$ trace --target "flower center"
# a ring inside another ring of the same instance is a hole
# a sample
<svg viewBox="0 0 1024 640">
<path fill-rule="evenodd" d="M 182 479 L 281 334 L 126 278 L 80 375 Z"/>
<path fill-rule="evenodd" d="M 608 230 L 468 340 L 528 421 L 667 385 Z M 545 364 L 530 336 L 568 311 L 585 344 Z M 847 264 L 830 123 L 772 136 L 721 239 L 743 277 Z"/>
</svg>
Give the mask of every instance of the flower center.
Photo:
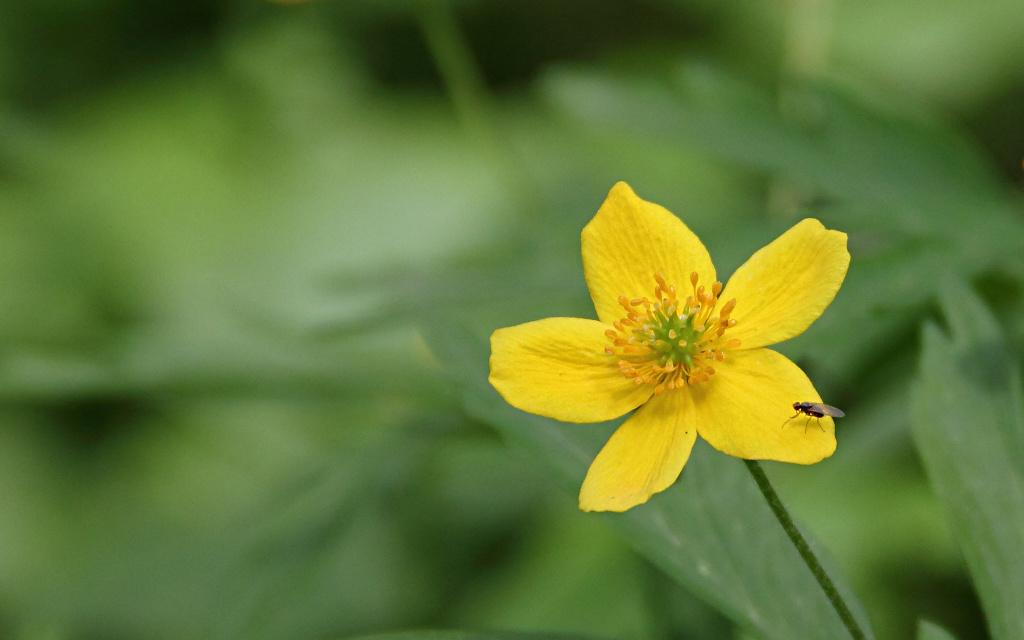
<svg viewBox="0 0 1024 640">
<path fill-rule="evenodd" d="M 604 332 L 613 343 L 605 347 L 606 353 L 617 358 L 618 369 L 636 385 L 646 384 L 655 385 L 655 394 L 700 382 L 706 382 L 715 372 L 712 363 L 726 359 L 725 350 L 740 347 L 739 339 L 723 340 L 726 330 L 736 325 L 736 320 L 729 317 L 736 305 L 736 299 L 729 300 L 718 311 L 718 315 L 712 317 L 723 285 L 716 280 L 709 290 L 698 285 L 699 275 L 694 271 L 690 276 L 692 294 L 683 300 L 678 299 L 675 287 L 667 283 L 661 273 L 655 273 L 654 302 L 646 298 L 629 299 L 624 295 L 618 299 L 626 312 L 625 317 L 613 323 L 614 328 Z"/>
</svg>

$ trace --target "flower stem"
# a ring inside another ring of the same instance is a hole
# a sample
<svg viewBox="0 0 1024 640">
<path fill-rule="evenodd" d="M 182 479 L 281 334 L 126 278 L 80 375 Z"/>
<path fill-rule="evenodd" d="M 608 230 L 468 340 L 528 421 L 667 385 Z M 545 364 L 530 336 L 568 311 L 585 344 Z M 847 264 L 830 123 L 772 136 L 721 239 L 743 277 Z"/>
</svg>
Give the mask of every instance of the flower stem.
<svg viewBox="0 0 1024 640">
<path fill-rule="evenodd" d="M 776 517 L 833 606 L 854 640 L 866 640 L 866 636 L 825 570 L 810 548 L 806 540 L 800 532 L 772 486 L 760 464 L 754 460 L 743 460 Z"/>
</svg>

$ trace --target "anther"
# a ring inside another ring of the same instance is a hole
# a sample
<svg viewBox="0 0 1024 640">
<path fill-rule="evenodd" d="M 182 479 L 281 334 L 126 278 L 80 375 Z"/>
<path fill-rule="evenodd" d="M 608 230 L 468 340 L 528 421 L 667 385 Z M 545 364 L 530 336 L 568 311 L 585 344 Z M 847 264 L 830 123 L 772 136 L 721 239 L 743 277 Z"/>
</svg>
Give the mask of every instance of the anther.
<svg viewBox="0 0 1024 640">
<path fill-rule="evenodd" d="M 655 274 L 654 298 L 618 296 L 618 302 L 625 310 L 625 317 L 614 322 L 605 335 L 614 343 L 605 347 L 605 352 L 617 360 L 617 370 L 636 385 L 650 385 L 657 394 L 707 380 L 715 373 L 714 367 L 708 366 L 724 359 L 725 355 L 721 348 L 711 348 L 728 326 L 728 312 L 732 307 L 723 306 L 724 313 L 711 317 L 723 287 L 719 281 L 707 286 L 699 286 L 699 275 L 695 272 L 689 274 L 693 293 L 681 301 L 677 296 L 677 289 L 659 272 Z"/>
<path fill-rule="evenodd" d="M 733 349 L 738 348 L 741 344 L 740 340 L 736 339 L 731 339 L 723 346 Z"/>
</svg>

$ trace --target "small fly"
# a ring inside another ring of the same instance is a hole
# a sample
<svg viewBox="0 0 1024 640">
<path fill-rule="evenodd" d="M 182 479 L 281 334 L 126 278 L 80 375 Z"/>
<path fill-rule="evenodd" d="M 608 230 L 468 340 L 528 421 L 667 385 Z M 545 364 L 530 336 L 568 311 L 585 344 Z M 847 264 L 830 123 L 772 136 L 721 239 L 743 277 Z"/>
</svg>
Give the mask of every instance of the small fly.
<svg viewBox="0 0 1024 640">
<path fill-rule="evenodd" d="M 821 418 L 827 416 L 835 418 L 845 417 L 845 413 L 841 410 L 833 406 L 821 403 L 807 402 L 796 402 L 792 405 L 796 413 L 787 420 L 782 426 L 784 426 L 801 414 L 805 414 L 808 418 L 805 424 L 805 433 L 811 417 L 816 419 L 819 427 L 824 431 L 820 423 Z"/>
</svg>

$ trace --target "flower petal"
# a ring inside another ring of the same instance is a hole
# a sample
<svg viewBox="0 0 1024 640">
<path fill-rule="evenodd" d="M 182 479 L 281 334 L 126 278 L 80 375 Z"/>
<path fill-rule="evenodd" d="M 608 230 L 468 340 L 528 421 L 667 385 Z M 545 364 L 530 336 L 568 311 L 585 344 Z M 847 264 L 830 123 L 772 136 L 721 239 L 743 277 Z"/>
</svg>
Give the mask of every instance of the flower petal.
<svg viewBox="0 0 1024 640">
<path fill-rule="evenodd" d="M 731 276 L 720 298 L 723 302 L 735 298 L 738 302 L 731 316 L 738 324 L 727 333 L 729 339 L 739 339 L 743 348 L 755 348 L 778 343 L 800 334 L 817 318 L 832 301 L 845 277 L 850 260 L 845 233 L 827 229 L 816 219 L 804 219 L 772 242 L 758 251 Z"/>
<path fill-rule="evenodd" d="M 583 423 L 604 421 L 621 416 L 642 404 L 654 391 L 649 385 L 635 386 L 617 369 L 615 359 L 604 352 L 608 339 L 603 333 L 609 328 L 598 321 L 573 318 L 549 318 L 497 330 L 491 335 L 490 382 L 509 404 L 524 411 L 565 421 Z"/>
<path fill-rule="evenodd" d="M 694 404 L 685 388 L 654 396 L 617 429 L 590 466 L 579 495 L 580 508 L 585 511 L 613 511 L 620 512 L 647 501 L 652 495 L 667 488 L 676 481 L 691 452 L 696 436 Z"/>
<path fill-rule="evenodd" d="M 704 285 L 709 289 L 715 278 L 715 271 L 707 250 L 694 233 L 679 219 L 661 206 L 640 199 L 625 182 L 619 182 L 612 189 L 597 213 L 583 230 L 581 240 L 585 277 L 600 320 L 610 324 L 626 315 L 618 300 L 622 294 L 629 298 L 652 297 L 655 286 L 654 274 L 659 271 L 669 284 L 676 286 L 684 299 L 690 287 L 690 274 L 696 271 Z"/>
<path fill-rule="evenodd" d="M 821 402 L 820 397 L 803 371 L 786 357 L 769 349 L 730 351 L 724 361 L 715 363 L 716 372 L 709 381 L 690 386 L 698 418 L 697 430 L 702 437 L 718 450 L 738 458 L 772 460 L 802 464 L 812 464 L 832 455 L 836 448 L 833 419 L 829 417 L 817 419 L 800 414 L 794 417 L 793 402 Z"/>
</svg>

